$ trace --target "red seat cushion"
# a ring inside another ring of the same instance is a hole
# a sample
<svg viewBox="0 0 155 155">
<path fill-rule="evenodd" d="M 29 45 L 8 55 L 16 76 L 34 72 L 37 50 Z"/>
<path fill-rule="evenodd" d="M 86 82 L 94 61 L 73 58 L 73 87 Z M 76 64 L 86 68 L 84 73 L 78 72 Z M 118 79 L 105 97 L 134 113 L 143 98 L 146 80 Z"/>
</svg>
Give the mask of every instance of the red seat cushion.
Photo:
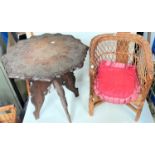
<svg viewBox="0 0 155 155">
<path fill-rule="evenodd" d="M 139 80 L 138 82 L 136 67 L 132 65 L 119 63 L 115 62 L 103 61 L 99 64 L 98 71 L 95 82 L 94 83 L 94 87 L 95 93 L 103 99 L 103 100 L 114 103 L 126 104 L 130 102 L 131 100 L 135 100 L 137 98 L 140 91 Z"/>
</svg>

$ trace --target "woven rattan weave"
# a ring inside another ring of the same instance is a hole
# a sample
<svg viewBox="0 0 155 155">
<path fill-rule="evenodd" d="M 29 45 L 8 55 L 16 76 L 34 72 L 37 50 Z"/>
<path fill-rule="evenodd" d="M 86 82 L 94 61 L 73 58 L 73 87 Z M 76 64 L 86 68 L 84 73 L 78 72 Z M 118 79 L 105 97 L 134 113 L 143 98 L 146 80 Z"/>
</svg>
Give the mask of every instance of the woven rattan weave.
<svg viewBox="0 0 155 155">
<path fill-rule="evenodd" d="M 95 104 L 103 102 L 100 98 L 100 97 L 96 95 L 94 89 L 93 90 L 94 81 L 96 77 L 97 73 L 97 69 L 99 64 L 102 60 L 105 60 L 115 62 L 119 62 L 127 64 L 132 64 L 136 66 L 137 70 L 138 77 L 140 85 L 140 94 L 138 98 L 127 105 L 133 110 L 137 113 L 135 118 L 136 122 L 139 119 L 144 103 L 145 100 L 153 80 L 153 68 L 152 53 L 150 49 L 149 43 L 141 36 L 135 34 L 127 33 L 116 33 L 118 34 L 113 34 L 99 35 L 93 38 L 91 42 L 90 49 L 90 92 L 89 111 L 90 115 L 92 115 L 94 110 L 94 106 Z"/>
</svg>

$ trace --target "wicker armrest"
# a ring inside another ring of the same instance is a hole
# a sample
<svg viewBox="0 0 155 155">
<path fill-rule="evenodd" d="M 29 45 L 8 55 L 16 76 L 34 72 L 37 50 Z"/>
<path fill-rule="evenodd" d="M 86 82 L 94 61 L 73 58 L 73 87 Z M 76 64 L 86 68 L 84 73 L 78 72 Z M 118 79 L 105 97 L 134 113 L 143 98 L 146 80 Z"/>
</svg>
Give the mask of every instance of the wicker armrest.
<svg viewBox="0 0 155 155">
<path fill-rule="evenodd" d="M 95 69 L 95 65 L 91 64 L 90 65 L 90 74 L 94 76 L 96 73 Z"/>
</svg>

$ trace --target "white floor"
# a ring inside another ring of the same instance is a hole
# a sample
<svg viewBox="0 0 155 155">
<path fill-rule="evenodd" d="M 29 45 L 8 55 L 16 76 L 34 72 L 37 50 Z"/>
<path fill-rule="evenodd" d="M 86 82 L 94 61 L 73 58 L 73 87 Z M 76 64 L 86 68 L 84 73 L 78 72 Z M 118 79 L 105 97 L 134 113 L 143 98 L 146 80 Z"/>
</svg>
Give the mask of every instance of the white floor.
<svg viewBox="0 0 155 155">
<path fill-rule="evenodd" d="M 79 89 L 80 96 L 76 98 L 73 93 L 68 90 L 64 87 L 65 91 L 66 97 L 68 104 L 68 108 L 73 122 L 77 123 L 75 122 L 102 123 L 106 122 L 113 123 L 120 123 L 122 122 L 127 123 L 134 122 L 135 114 L 134 112 L 125 105 L 116 105 L 109 103 L 105 103 L 98 105 L 95 107 L 94 116 L 89 116 L 88 111 L 89 86 L 89 84 L 88 67 L 89 65 L 88 54 L 84 65 L 82 69 L 79 69 L 75 71 L 76 81 L 76 85 Z M 33 115 L 34 107 L 32 104 L 30 100 L 29 101 L 27 109 L 24 120 L 24 122 L 40 122 L 63 123 L 68 122 L 68 121 L 65 114 L 58 96 L 57 96 L 56 92 L 53 87 L 52 85 L 50 91 L 46 96 L 45 100 L 40 113 L 40 119 L 36 120 L 35 119 Z M 146 101 L 139 121 L 139 122 L 143 122 L 150 123 L 154 122 L 147 103 Z"/>
</svg>

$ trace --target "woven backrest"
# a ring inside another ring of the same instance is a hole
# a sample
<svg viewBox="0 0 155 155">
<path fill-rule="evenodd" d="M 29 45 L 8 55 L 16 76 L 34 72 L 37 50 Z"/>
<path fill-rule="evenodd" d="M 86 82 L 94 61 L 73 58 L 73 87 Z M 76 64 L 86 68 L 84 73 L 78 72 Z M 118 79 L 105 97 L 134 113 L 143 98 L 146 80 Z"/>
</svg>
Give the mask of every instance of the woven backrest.
<svg viewBox="0 0 155 155">
<path fill-rule="evenodd" d="M 149 44 L 144 38 L 140 36 L 135 34 L 125 33 L 118 33 L 116 34 L 99 35 L 92 39 L 90 47 L 90 72 L 90 76 L 96 76 L 97 72 L 97 68 L 100 62 L 100 61 L 104 60 L 116 62 L 119 62 L 127 64 L 132 64 L 136 66 L 137 68 L 137 72 L 141 88 L 142 101 L 143 100 L 145 99 L 151 85 L 153 77 L 153 68 L 152 53 L 150 49 Z"/>
</svg>

